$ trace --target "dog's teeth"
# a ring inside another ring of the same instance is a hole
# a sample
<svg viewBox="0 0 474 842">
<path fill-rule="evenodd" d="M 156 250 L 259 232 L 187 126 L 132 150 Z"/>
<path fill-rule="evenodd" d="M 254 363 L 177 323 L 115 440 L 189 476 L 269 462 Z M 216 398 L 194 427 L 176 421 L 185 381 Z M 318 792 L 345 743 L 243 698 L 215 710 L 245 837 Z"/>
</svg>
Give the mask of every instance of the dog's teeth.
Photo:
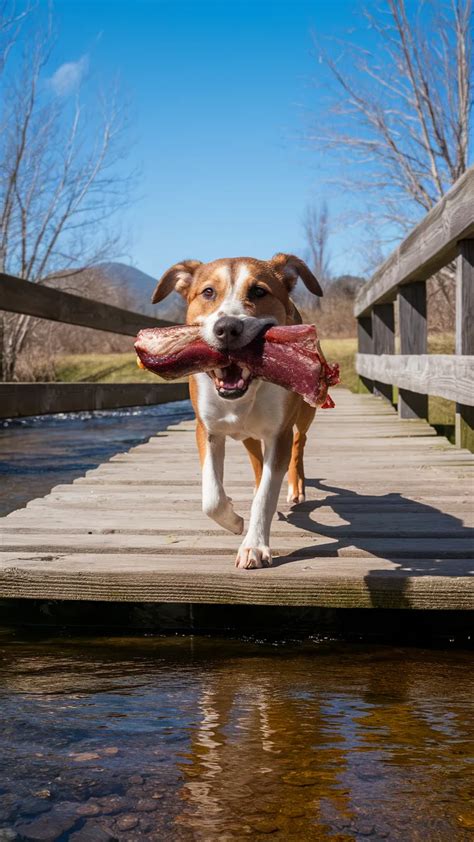
<svg viewBox="0 0 474 842">
<path fill-rule="evenodd" d="M 243 367 L 242 370 L 242 377 L 245 381 L 246 380 L 250 377 L 250 371 L 247 367 Z"/>
<path fill-rule="evenodd" d="M 222 389 L 224 386 L 224 381 L 222 380 L 219 381 L 219 385 Z"/>
<path fill-rule="evenodd" d="M 244 388 L 245 384 L 244 380 L 242 378 L 238 380 L 237 387 L 240 389 Z"/>
</svg>

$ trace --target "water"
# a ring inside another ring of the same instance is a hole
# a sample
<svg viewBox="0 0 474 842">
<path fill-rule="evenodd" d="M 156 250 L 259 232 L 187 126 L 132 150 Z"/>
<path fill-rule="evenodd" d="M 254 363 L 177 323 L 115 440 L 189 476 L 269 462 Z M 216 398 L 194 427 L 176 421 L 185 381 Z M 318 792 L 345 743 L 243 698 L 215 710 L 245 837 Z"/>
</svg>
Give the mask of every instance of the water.
<svg viewBox="0 0 474 842">
<path fill-rule="evenodd" d="M 45 495 L 57 484 L 69 482 L 119 452 L 125 451 L 171 424 L 194 417 L 190 401 L 181 401 L 149 407 L 136 407 L 111 411 L 83 412 L 40 416 L 0 421 L 0 516 L 23 506 L 30 499 Z"/>
<path fill-rule="evenodd" d="M 468 840 L 474 830 L 472 761 L 472 720 L 473 678 L 471 656 L 461 651 L 442 652 L 314 641 L 297 645 L 189 637 L 93 638 L 33 638 L 0 629 L 0 840 L 56 840 L 60 842 L 201 842 L 275 839 L 284 841 L 389 839 L 401 842 Z M 188 402 L 149 408 L 6 421 L 0 432 L 0 512 L 5 513 L 73 478 L 171 424 L 193 415 Z"/>
<path fill-rule="evenodd" d="M 92 842 L 103 839 L 142 840 L 306 840 L 468 840 L 474 829 L 472 759 L 473 721 L 472 717 L 473 677 L 468 653 L 341 644 L 314 640 L 300 645 L 185 637 L 26 639 L 5 632 L 0 639 L 0 698 L 3 738 L 0 767 L 0 839 L 50 839 Z"/>
</svg>

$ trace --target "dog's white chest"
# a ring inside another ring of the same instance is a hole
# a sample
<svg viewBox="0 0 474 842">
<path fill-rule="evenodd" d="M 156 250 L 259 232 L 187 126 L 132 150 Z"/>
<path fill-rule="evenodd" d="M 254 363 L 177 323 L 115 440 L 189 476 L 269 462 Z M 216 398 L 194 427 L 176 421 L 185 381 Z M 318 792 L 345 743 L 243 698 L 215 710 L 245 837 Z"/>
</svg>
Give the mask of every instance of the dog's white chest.
<svg viewBox="0 0 474 842">
<path fill-rule="evenodd" d="M 251 384 L 246 395 L 238 400 L 225 400 L 217 394 L 212 380 L 205 374 L 197 374 L 196 378 L 198 386 L 198 408 L 201 419 L 210 433 L 226 435 L 238 440 L 253 438 L 264 440 L 272 436 L 280 429 L 284 419 L 287 395 L 281 387 L 261 381 Z"/>
</svg>

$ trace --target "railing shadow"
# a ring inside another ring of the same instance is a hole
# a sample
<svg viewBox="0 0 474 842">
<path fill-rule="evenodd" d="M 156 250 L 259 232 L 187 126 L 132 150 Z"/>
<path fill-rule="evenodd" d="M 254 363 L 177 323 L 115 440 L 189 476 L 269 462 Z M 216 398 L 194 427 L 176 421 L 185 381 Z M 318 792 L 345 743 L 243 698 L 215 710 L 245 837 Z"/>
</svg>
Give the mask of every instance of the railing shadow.
<svg viewBox="0 0 474 842">
<path fill-rule="evenodd" d="M 461 520 L 434 507 L 417 501 L 413 501 L 396 492 L 380 495 L 360 494 L 350 489 L 331 485 L 321 480 L 309 479 L 305 485 L 333 495 L 320 500 L 308 501 L 295 507 L 288 513 L 278 512 L 278 518 L 315 535 L 336 539 L 328 546 L 317 546 L 310 544 L 275 559 L 275 566 L 281 565 L 306 558 L 315 558 L 319 556 L 339 558 L 342 550 L 352 547 L 365 553 L 365 562 L 371 555 L 388 560 L 394 564 L 394 573 L 404 571 L 409 577 L 433 576 L 452 577 L 472 575 L 474 571 L 474 558 L 463 557 L 467 549 L 474 550 L 474 530 L 464 526 Z M 434 553 L 423 554 L 422 542 L 437 539 L 466 540 L 466 548 L 460 551 L 452 544 L 437 547 Z M 342 525 L 329 526 L 312 517 L 322 506 L 329 507 L 346 523 Z M 419 515 L 419 526 L 412 523 L 405 529 L 399 523 L 390 528 L 390 513 L 400 522 L 404 515 Z M 377 511 L 387 524 L 387 529 L 367 526 L 367 514 L 373 514 L 375 525 Z M 406 540 L 406 548 L 390 549 L 390 539 Z M 390 575 L 390 571 L 384 570 L 384 575 Z M 410 540 L 417 543 L 411 545 Z"/>
</svg>

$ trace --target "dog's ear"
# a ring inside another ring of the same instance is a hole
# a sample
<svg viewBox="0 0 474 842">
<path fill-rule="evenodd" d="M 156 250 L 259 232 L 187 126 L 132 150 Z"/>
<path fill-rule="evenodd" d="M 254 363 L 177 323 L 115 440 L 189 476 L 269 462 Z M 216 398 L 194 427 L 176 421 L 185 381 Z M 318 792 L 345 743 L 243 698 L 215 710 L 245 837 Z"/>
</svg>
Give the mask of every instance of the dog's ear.
<svg viewBox="0 0 474 842">
<path fill-rule="evenodd" d="M 163 274 L 156 287 L 152 297 L 152 303 L 157 303 L 163 299 L 174 290 L 178 292 L 184 297 L 186 297 L 195 272 L 203 262 L 196 260 L 186 260 L 172 266 Z"/>
<path fill-rule="evenodd" d="M 282 253 L 277 253 L 271 258 L 270 263 L 275 272 L 281 276 L 288 290 L 291 291 L 297 282 L 299 276 L 310 292 L 318 296 L 323 296 L 323 291 L 316 277 L 303 260 L 294 255 Z"/>
</svg>

